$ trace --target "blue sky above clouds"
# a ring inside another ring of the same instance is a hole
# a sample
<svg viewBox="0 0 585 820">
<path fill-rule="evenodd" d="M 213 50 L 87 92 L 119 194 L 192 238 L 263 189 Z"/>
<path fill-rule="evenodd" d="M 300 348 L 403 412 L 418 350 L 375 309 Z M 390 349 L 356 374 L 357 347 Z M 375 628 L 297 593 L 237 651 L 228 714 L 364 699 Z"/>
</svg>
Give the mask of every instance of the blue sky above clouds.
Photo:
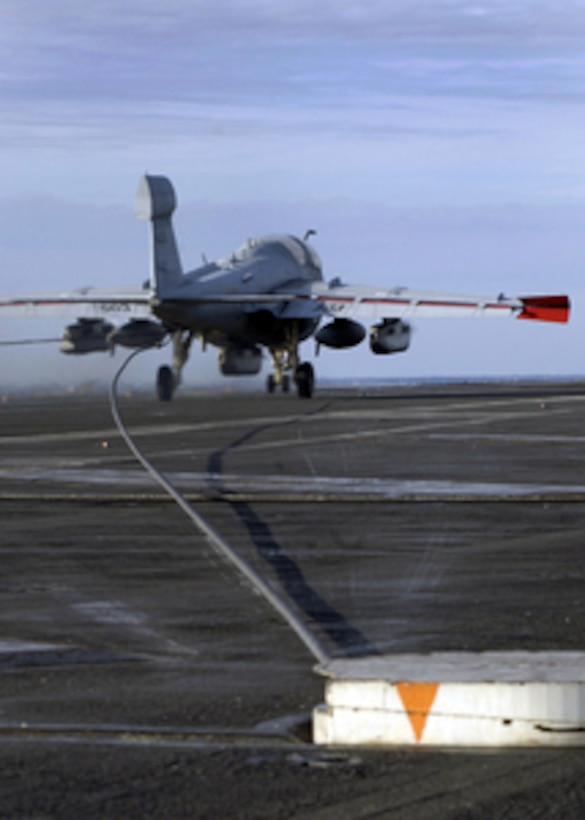
<svg viewBox="0 0 585 820">
<path fill-rule="evenodd" d="M 138 178 L 146 170 L 171 176 L 181 200 L 176 222 L 185 265 L 198 263 L 201 252 L 221 256 L 248 235 L 276 230 L 302 233 L 308 226 L 319 229 L 315 242 L 329 276 L 341 275 L 346 281 L 509 293 L 570 291 L 576 306 L 569 329 L 507 322 L 419 322 L 412 349 L 402 357 L 374 358 L 366 349 L 348 353 L 324 352 L 317 364 L 324 376 L 356 371 L 377 376 L 581 373 L 579 300 L 582 292 L 585 106 L 585 2 L 542 0 L 402 0 L 321 2 L 250 0 L 170 0 L 166 2 L 106 0 L 0 0 L 0 245 L 2 257 L 0 291 L 52 289 L 90 283 L 108 286 L 145 279 L 147 261 L 145 227 L 133 219 L 132 204 Z M 82 379 L 88 360 L 73 363 L 60 354 L 16 352 L 0 365 L 2 382 L 48 355 L 54 371 Z M 189 365 L 186 380 L 211 379 L 216 369 L 212 353 Z"/>
</svg>

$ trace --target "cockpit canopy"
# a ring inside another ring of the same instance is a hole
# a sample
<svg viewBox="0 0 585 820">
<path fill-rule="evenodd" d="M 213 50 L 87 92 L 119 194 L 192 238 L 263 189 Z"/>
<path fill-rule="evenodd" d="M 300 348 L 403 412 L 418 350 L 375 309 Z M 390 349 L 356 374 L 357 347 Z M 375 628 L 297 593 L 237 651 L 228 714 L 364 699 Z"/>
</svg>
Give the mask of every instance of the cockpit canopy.
<svg viewBox="0 0 585 820">
<path fill-rule="evenodd" d="M 291 235 L 285 234 L 275 234 L 262 237 L 249 239 L 234 252 L 228 261 L 234 264 L 246 262 L 258 257 L 274 254 L 287 256 L 292 259 L 306 271 L 312 274 L 310 278 L 318 280 L 322 279 L 322 266 L 321 261 L 317 253 L 309 243 Z"/>
</svg>

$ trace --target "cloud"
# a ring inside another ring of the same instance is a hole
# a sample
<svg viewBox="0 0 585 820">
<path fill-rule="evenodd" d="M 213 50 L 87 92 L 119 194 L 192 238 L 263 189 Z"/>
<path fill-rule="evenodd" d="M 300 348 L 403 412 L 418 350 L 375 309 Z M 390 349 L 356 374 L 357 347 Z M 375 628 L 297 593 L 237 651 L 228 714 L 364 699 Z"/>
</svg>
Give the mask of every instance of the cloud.
<svg viewBox="0 0 585 820">
<path fill-rule="evenodd" d="M 106 107 L 123 122 L 136 117 L 137 108 L 161 105 L 161 117 L 168 106 L 192 106 L 204 112 L 210 106 L 283 112 L 323 111 L 390 107 L 403 98 L 447 97 L 466 98 L 575 100 L 580 103 L 584 62 L 581 43 L 585 30 L 585 7 L 582 0 L 567 0 L 559 7 L 540 0 L 475 4 L 462 0 L 399 0 L 374 2 L 285 0 L 277 4 L 263 0 L 172 0 L 162 5 L 151 0 L 122 4 L 113 0 L 88 0 L 81 5 L 62 0 L 25 0 L 0 9 L 0 96 L 7 118 L 17 119 L 42 106 L 57 106 L 56 121 L 69 103 L 93 109 L 102 116 Z"/>
<path fill-rule="evenodd" d="M 120 37 L 140 33 L 143 38 L 166 45 L 172 40 L 206 41 L 210 34 L 220 39 L 245 36 L 257 42 L 267 36 L 289 39 L 382 38 L 412 38 L 448 42 L 476 37 L 510 43 L 520 35 L 544 42 L 580 42 L 584 33 L 585 11 L 582 0 L 564 0 L 562 4 L 541 0 L 488 0 L 479 3 L 472 0 L 409 0 L 370 0 L 366 3 L 361 0 L 281 0 L 278 4 L 268 0 L 168 0 L 162 5 L 156 0 L 143 0 L 122 4 L 116 0 L 87 0 L 82 4 L 73 4 L 67 0 L 22 0 L 17 4 L 6 4 L 0 15 L 4 28 L 19 29 L 33 35 L 40 29 L 53 32 L 52 42 L 61 43 L 66 36 Z"/>
</svg>

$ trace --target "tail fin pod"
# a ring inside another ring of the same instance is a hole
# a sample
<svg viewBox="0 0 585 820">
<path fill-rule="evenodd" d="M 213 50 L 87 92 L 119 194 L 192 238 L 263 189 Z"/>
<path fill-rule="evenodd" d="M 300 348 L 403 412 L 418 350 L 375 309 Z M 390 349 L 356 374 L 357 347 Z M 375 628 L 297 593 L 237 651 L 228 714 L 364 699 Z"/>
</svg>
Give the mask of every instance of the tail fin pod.
<svg viewBox="0 0 585 820">
<path fill-rule="evenodd" d="M 135 212 L 138 219 L 151 221 L 151 263 L 150 280 L 151 286 L 157 295 L 163 295 L 165 290 L 179 284 L 183 275 L 182 267 L 172 224 L 172 216 L 177 204 L 175 193 L 172 184 L 166 177 L 145 175 L 141 178 L 135 200 Z"/>
</svg>

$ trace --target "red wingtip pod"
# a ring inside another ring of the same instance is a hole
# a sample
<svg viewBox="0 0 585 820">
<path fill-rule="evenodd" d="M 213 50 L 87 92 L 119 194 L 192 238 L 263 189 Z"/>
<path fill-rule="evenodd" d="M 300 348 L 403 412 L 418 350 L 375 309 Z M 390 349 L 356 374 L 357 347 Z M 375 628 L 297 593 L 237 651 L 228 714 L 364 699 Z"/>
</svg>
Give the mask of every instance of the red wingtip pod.
<svg viewBox="0 0 585 820">
<path fill-rule="evenodd" d="M 570 301 L 568 297 L 564 296 L 545 296 L 525 297 L 521 298 L 522 304 L 522 310 L 518 315 L 518 319 L 525 319 L 564 323 L 568 322 L 570 310 Z"/>
</svg>

